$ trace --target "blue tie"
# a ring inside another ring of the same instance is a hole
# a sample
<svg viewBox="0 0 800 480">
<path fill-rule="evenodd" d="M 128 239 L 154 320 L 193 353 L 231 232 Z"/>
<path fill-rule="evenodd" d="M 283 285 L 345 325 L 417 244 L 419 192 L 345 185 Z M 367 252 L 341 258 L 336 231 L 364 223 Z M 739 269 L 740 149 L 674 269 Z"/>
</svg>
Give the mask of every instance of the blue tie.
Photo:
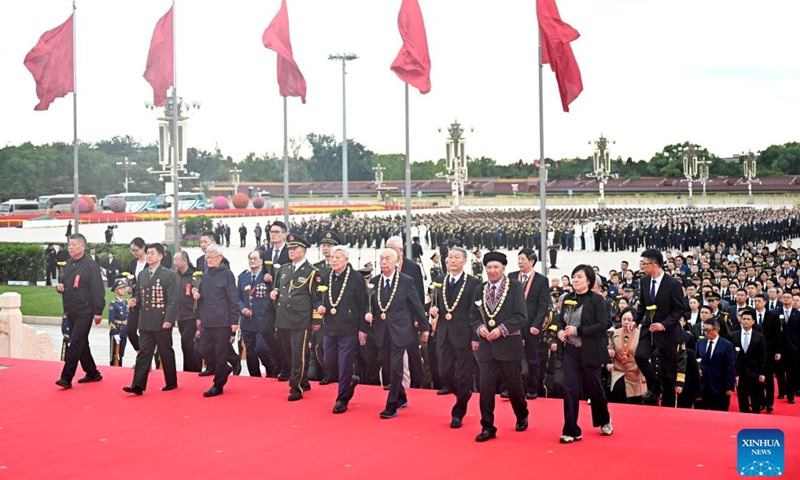
<svg viewBox="0 0 800 480">
<path fill-rule="evenodd" d="M 654 304 L 655 301 L 656 291 L 655 285 L 656 287 L 656 283 L 654 279 L 651 279 L 651 285 L 650 294 L 651 300 Z"/>
<path fill-rule="evenodd" d="M 273 261 L 274 264 L 277 264 L 279 259 L 279 250 L 275 249 L 277 250 L 274 250 Z"/>
</svg>

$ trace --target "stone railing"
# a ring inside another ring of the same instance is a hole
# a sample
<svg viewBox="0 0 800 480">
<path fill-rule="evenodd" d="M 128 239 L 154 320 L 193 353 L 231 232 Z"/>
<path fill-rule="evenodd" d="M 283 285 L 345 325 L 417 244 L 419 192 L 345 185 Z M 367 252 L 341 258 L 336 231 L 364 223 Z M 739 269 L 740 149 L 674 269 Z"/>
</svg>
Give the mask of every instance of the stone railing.
<svg viewBox="0 0 800 480">
<path fill-rule="evenodd" d="M 38 332 L 34 329 L 22 323 L 21 304 L 21 295 L 12 291 L 0 295 L 0 357 L 4 357 L 41 360 L 59 360 L 54 350 L 51 337 L 44 333 Z"/>
</svg>

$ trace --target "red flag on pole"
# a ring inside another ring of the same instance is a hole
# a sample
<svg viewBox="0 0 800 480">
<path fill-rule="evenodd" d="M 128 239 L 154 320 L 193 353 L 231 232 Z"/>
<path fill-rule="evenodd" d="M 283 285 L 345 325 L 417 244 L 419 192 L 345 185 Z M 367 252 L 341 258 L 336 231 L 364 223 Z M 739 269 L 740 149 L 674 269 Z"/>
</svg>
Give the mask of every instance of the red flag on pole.
<svg viewBox="0 0 800 480">
<path fill-rule="evenodd" d="M 24 59 L 24 64 L 31 73 L 36 83 L 36 92 L 40 102 L 34 107 L 36 111 L 47 110 L 55 98 L 65 97 L 67 93 L 74 92 L 73 14 L 61 25 L 44 33 L 37 43 Z"/>
<path fill-rule="evenodd" d="M 431 65 L 428 48 L 426 32 L 423 17 L 417 0 L 403 0 L 398 17 L 398 27 L 403 41 L 403 45 L 391 66 L 391 70 L 395 72 L 401 80 L 418 89 L 422 95 L 431 91 L 430 75 Z"/>
<path fill-rule="evenodd" d="M 280 9 L 264 32 L 262 40 L 265 47 L 277 53 L 277 78 L 279 86 L 280 95 L 285 97 L 292 96 L 301 98 L 302 104 L 306 103 L 305 99 L 307 88 L 305 80 L 293 58 L 293 53 L 290 38 L 289 24 L 286 0 L 282 0 Z"/>
<path fill-rule="evenodd" d="M 550 64 L 553 71 L 555 72 L 564 112 L 568 112 L 570 103 L 577 98 L 583 89 L 580 71 L 569 43 L 579 38 L 580 34 L 568 24 L 564 23 L 561 19 L 555 0 L 537 0 L 537 10 L 542 48 L 542 64 Z"/>
<path fill-rule="evenodd" d="M 144 78 L 153 88 L 155 106 L 162 106 L 166 104 L 168 87 L 174 86 L 174 55 L 173 32 L 173 8 L 171 7 L 168 11 L 157 23 L 151 41 Z"/>
</svg>

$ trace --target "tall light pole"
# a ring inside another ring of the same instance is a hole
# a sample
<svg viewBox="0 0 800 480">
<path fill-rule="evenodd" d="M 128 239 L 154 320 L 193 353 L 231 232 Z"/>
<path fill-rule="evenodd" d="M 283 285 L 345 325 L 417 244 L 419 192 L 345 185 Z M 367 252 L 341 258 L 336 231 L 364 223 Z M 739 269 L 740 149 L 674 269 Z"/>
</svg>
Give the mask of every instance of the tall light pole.
<svg viewBox="0 0 800 480">
<path fill-rule="evenodd" d="M 683 166 L 683 173 L 688 186 L 688 193 L 687 206 L 694 207 L 693 188 L 694 177 L 698 176 L 698 154 L 697 145 L 689 144 L 684 147 L 678 147 L 677 151 L 682 160 Z"/>
<path fill-rule="evenodd" d="M 609 140 L 601 134 L 600 139 L 593 141 L 589 141 L 589 144 L 595 143 L 595 150 L 593 156 L 593 172 L 588 174 L 587 177 L 596 178 L 598 182 L 600 199 L 598 201 L 598 208 L 601 209 L 605 208 L 606 204 L 604 193 L 604 187 L 610 177 L 611 171 L 611 159 L 609 149 Z M 610 142 L 614 144 L 615 140 Z"/>
<path fill-rule="evenodd" d="M 348 163 L 347 142 L 346 119 L 346 62 L 360 58 L 356 55 L 351 53 L 349 54 L 331 54 L 327 59 L 332 60 L 341 61 L 342 65 L 342 89 L 343 123 L 342 159 L 342 181 L 343 205 L 347 206 L 349 202 L 348 179 Z"/>
<path fill-rule="evenodd" d="M 702 194 L 705 199 L 706 196 L 706 184 L 711 181 L 709 173 L 709 168 L 712 163 L 710 160 L 700 160 L 697 162 L 698 166 L 698 174 L 699 180 L 702 186 Z"/>
<path fill-rule="evenodd" d="M 376 186 L 376 189 L 378 193 L 378 199 L 381 199 L 381 191 L 383 187 L 383 184 L 385 167 L 383 167 L 379 164 L 371 169 L 374 171 L 375 178 L 374 182 Z"/>
<path fill-rule="evenodd" d="M 743 172 L 748 188 L 748 195 L 747 204 L 754 204 L 754 199 L 752 193 L 752 183 L 756 182 L 761 183 L 757 178 L 757 156 L 750 150 L 746 155 L 743 151 L 740 157 L 743 163 Z"/>
<path fill-rule="evenodd" d="M 231 181 L 233 189 L 233 195 L 237 195 L 240 181 L 240 174 L 243 171 L 235 167 L 228 172 L 231 174 Z"/>
<path fill-rule="evenodd" d="M 122 162 L 115 162 L 116 166 L 121 166 L 123 171 L 125 172 L 125 176 L 124 185 L 125 193 L 129 193 L 129 182 L 130 184 L 129 175 L 132 166 L 136 166 L 138 162 L 129 162 L 127 155 Z"/>
<path fill-rule="evenodd" d="M 465 184 L 468 180 L 468 170 L 467 157 L 465 153 L 465 145 L 464 130 L 456 120 L 448 127 L 448 136 L 446 139 L 446 173 L 437 173 L 436 176 L 440 178 L 444 178 L 451 183 L 453 199 L 453 210 L 458 210 L 460 207 L 460 196 L 464 196 L 464 188 Z M 470 132 L 475 131 L 471 127 Z M 441 128 L 437 130 L 441 132 Z"/>
</svg>

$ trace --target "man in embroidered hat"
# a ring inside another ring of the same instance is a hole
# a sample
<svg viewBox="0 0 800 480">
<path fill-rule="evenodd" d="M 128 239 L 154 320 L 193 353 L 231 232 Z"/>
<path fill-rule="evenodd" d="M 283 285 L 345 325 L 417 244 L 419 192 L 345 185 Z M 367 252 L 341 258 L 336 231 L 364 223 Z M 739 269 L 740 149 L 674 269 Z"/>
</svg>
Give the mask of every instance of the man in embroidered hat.
<svg viewBox="0 0 800 480">
<path fill-rule="evenodd" d="M 525 357 L 521 330 L 528 324 L 527 313 L 523 287 L 518 281 L 508 278 L 505 274 L 507 259 L 505 255 L 499 252 L 494 251 L 486 254 L 483 259 L 488 281 L 478 288 L 471 307 L 470 315 L 473 332 L 472 350 L 477 352 L 477 358 L 480 371 L 480 402 L 482 431 L 476 438 L 476 442 L 484 442 L 496 437 L 496 428 L 494 422 L 495 391 L 499 378 L 506 383 L 510 401 L 516 417 L 516 432 L 526 431 L 528 424 L 528 411 L 521 376 L 521 362 Z"/>
<path fill-rule="evenodd" d="M 321 304 L 321 296 L 318 287 L 321 282 L 319 271 L 306 260 L 306 252 L 310 245 L 303 237 L 290 233 L 286 238 L 288 253 L 290 262 L 277 271 L 274 286 L 270 296 L 272 304 L 267 306 L 267 316 L 274 315 L 284 364 L 292 366 L 289 380 L 290 394 L 287 400 L 296 401 L 303 398 L 304 392 L 310 389 L 307 366 L 309 335 L 311 329 L 318 330 L 322 325 L 321 317 L 316 311 Z"/>
</svg>

